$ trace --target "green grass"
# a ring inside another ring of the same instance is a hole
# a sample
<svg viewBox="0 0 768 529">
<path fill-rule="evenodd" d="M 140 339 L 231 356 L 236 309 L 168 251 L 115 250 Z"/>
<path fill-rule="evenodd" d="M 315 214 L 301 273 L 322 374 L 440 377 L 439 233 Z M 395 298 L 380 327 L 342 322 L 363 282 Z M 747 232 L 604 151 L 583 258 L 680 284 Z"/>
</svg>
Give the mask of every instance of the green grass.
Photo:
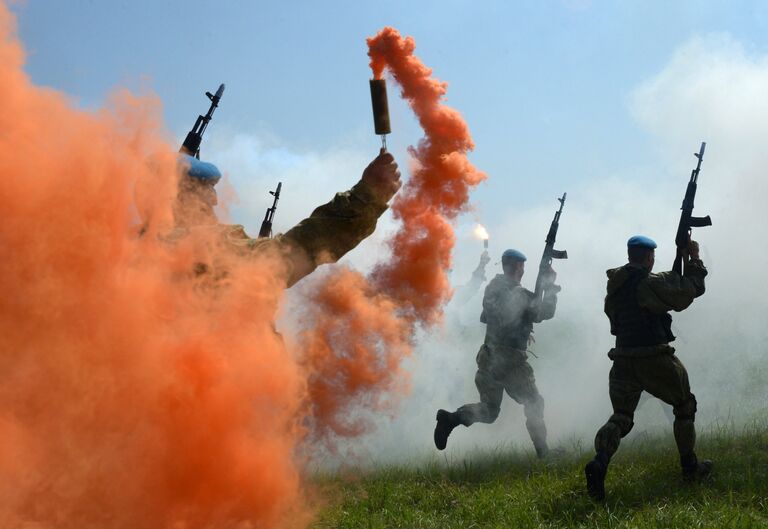
<svg viewBox="0 0 768 529">
<path fill-rule="evenodd" d="M 453 462 L 439 456 L 418 466 L 392 466 L 365 472 L 346 471 L 330 476 L 317 476 L 314 481 L 327 501 L 312 528 L 507 528 L 511 529 L 576 527 L 637 528 L 768 528 L 768 424 L 759 424 L 742 428 L 714 428 L 699 437 L 697 452 L 715 461 L 715 474 L 706 482 L 691 484 L 681 481 L 677 453 L 667 437 L 646 437 L 623 444 L 611 464 L 606 485 L 608 498 L 604 503 L 593 503 L 585 494 L 583 467 L 592 454 L 575 448 L 556 460 L 542 463 L 526 453 L 498 450 L 492 453 L 472 454 Z"/>
</svg>

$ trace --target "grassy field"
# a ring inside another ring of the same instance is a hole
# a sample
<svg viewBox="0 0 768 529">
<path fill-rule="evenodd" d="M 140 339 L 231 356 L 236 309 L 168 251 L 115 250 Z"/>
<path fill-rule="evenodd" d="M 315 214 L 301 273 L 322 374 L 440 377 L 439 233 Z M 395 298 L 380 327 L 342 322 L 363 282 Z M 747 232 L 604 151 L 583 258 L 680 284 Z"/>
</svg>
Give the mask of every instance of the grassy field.
<svg viewBox="0 0 768 529">
<path fill-rule="evenodd" d="M 328 502 L 312 528 L 506 528 L 510 529 L 584 527 L 630 528 L 768 528 L 768 425 L 763 424 L 740 428 L 712 428 L 699 436 L 697 452 L 715 461 L 714 475 L 704 483 L 689 484 L 682 482 L 671 435 L 636 439 L 624 444 L 612 462 L 606 483 L 607 501 L 596 505 L 585 495 L 583 467 L 592 452 L 574 447 L 556 460 L 540 462 L 530 454 L 500 450 L 494 453 L 474 454 L 453 462 L 438 456 L 420 466 L 388 467 L 365 472 L 349 470 L 330 476 L 318 476 L 314 480 Z"/>
</svg>

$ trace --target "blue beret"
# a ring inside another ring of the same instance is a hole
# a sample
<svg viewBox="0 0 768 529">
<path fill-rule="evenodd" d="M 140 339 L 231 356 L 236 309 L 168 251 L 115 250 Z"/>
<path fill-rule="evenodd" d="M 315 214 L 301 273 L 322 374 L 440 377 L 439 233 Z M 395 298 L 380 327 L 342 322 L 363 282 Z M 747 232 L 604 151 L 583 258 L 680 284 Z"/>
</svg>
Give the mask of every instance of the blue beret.
<svg viewBox="0 0 768 529">
<path fill-rule="evenodd" d="M 513 249 L 508 249 L 503 252 L 502 257 L 502 263 L 510 261 L 521 262 L 525 262 L 527 259 L 525 255 L 521 252 L 517 250 Z"/>
<path fill-rule="evenodd" d="M 636 247 L 640 247 L 650 249 L 656 249 L 657 245 L 655 241 L 645 236 L 637 235 L 630 238 L 627 242 L 627 248 Z"/>
<path fill-rule="evenodd" d="M 194 157 L 186 154 L 180 154 L 180 159 L 181 163 L 188 166 L 186 172 L 189 177 L 197 180 L 202 183 L 214 185 L 219 181 L 222 175 L 218 168 L 212 163 L 201 161 Z"/>
</svg>

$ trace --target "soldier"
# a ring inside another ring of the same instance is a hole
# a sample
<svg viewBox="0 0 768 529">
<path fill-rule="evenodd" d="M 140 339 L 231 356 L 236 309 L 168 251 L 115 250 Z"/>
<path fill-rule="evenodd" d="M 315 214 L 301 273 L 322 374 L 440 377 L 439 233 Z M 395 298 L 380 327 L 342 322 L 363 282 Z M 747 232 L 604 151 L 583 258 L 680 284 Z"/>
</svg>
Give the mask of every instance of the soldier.
<svg viewBox="0 0 768 529">
<path fill-rule="evenodd" d="M 492 423 L 498 418 L 504 390 L 513 399 L 524 406 L 527 428 L 538 456 L 543 457 L 547 456 L 546 428 L 543 416 L 544 402 L 536 386 L 533 370 L 527 360 L 527 350 L 531 337 L 533 324 L 552 318 L 555 312 L 557 297 L 560 287 L 554 284 L 556 275 L 552 269 L 544 281 L 545 288 L 542 304 L 536 303 L 533 293 L 521 286 L 520 282 L 524 272 L 525 255 L 516 250 L 506 250 L 502 256 L 503 274 L 497 274 L 489 283 L 485 289 L 481 322 L 487 324 L 485 341 L 478 352 L 476 360 L 478 367 L 474 380 L 482 402 L 464 405 L 452 413 L 442 409 L 437 411 L 434 441 L 437 448 L 442 451 L 446 446 L 448 436 L 457 425 L 469 426 L 475 422 Z"/>
<path fill-rule="evenodd" d="M 710 460 L 699 461 L 694 451 L 695 439 L 694 419 L 697 407 L 695 396 L 691 393 L 686 369 L 674 354 L 675 349 L 668 344 L 675 339 L 671 331 L 671 310 L 682 311 L 705 292 L 704 278 L 708 273 L 699 257 L 699 247 L 695 241 L 690 240 L 685 250 L 679 250 L 685 263 L 683 276 L 673 271 L 656 274 L 651 273 L 654 264 L 656 243 L 645 236 L 634 236 L 628 240 L 628 264 L 608 271 L 607 295 L 605 299 L 605 311 L 610 321 L 612 334 L 616 336 L 616 346 L 607 353 L 613 364 L 609 377 L 609 392 L 614 414 L 598 432 L 595 439 L 596 457 L 584 467 L 588 493 L 593 499 L 602 500 L 605 496 L 604 482 L 609 461 L 618 448 L 621 438 L 627 435 L 633 427 L 633 415 L 643 390 L 673 406 L 675 418 L 673 428 L 684 478 L 690 480 L 708 475 L 713 467 Z"/>
<path fill-rule="evenodd" d="M 242 225 L 220 225 L 214 213 L 217 197 L 214 187 L 221 177 L 221 173 L 214 165 L 184 154 L 180 155 L 182 162 L 186 166 L 186 174 L 182 176 L 179 186 L 179 195 L 174 208 L 175 230 L 166 238 L 170 241 L 182 238 L 193 229 L 212 229 L 230 247 L 245 255 L 249 253 L 276 252 L 287 267 L 287 286 L 290 287 L 321 264 L 335 262 L 373 233 L 378 219 L 387 208 L 387 203 L 400 187 L 400 174 L 392 154 L 383 151 L 364 170 L 361 180 L 347 192 L 339 193 L 328 203 L 315 209 L 311 215 L 285 233 L 270 239 L 256 239 L 248 237 Z M 206 272 L 211 265 L 199 263 L 195 267 L 197 273 Z"/>
</svg>

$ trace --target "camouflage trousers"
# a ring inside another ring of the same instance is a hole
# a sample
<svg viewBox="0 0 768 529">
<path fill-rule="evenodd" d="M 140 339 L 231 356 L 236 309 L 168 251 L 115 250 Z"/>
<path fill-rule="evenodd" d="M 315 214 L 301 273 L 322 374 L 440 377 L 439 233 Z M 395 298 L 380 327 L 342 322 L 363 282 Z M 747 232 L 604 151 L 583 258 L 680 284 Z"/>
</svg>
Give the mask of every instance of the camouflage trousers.
<svg viewBox="0 0 768 529">
<path fill-rule="evenodd" d="M 476 359 L 478 367 L 475 377 L 475 383 L 480 396 L 480 403 L 467 404 L 459 408 L 456 413 L 461 424 L 468 426 L 476 422 L 493 423 L 499 415 L 504 391 L 517 402 L 523 405 L 526 418 L 526 427 L 538 453 L 547 452 L 546 429 L 544 421 L 544 401 L 537 388 L 532 367 L 527 361 L 525 352 L 512 349 L 503 349 L 493 350 L 485 344 L 480 348 Z"/>
<path fill-rule="evenodd" d="M 595 451 L 605 453 L 609 458 L 617 451 L 621 438 L 627 435 L 634 425 L 633 417 L 643 390 L 672 406 L 674 415 L 673 430 L 677 447 L 681 457 L 689 456 L 694 453 L 696 436 L 694 423 L 697 406 L 695 396 L 691 393 L 687 371 L 681 361 L 673 354 L 659 354 L 654 356 L 638 357 L 613 356 L 614 363 L 609 375 L 609 391 L 613 412 L 607 423 L 598 431 L 595 440 Z"/>
</svg>

